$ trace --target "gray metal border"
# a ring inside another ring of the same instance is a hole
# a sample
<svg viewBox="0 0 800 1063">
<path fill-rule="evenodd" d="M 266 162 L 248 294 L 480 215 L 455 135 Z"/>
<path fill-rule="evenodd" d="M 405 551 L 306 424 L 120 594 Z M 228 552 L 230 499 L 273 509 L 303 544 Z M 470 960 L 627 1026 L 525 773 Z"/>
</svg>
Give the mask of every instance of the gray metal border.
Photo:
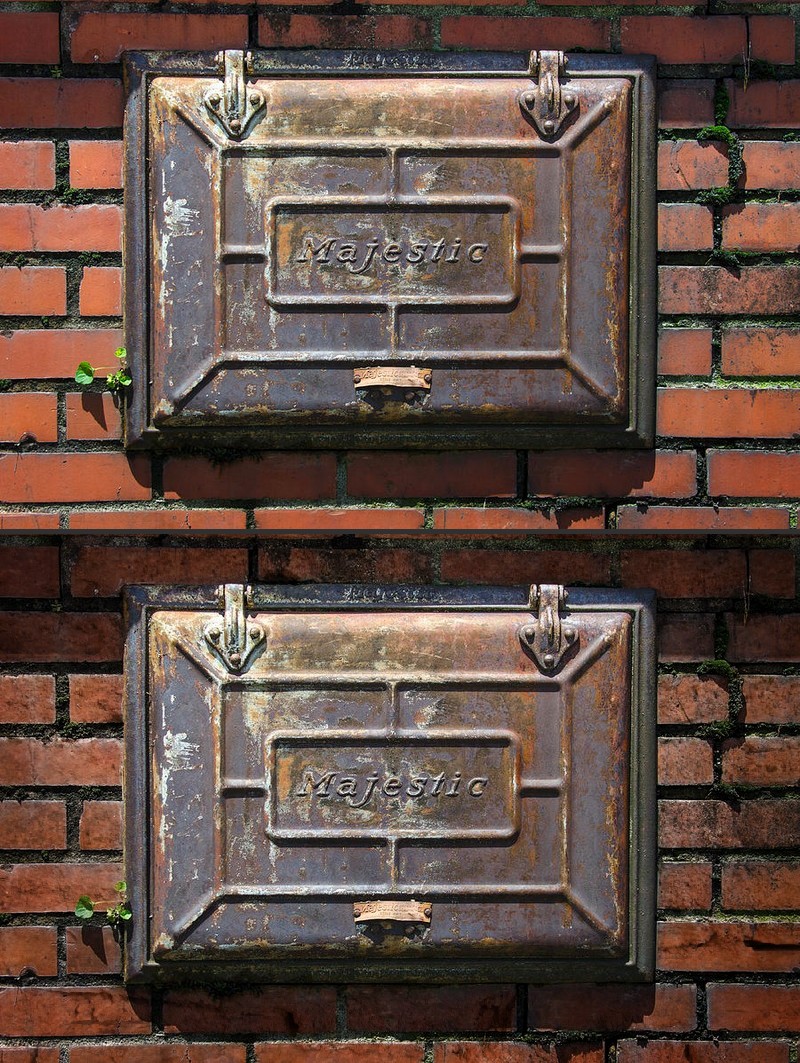
<svg viewBox="0 0 800 1063">
<path fill-rule="evenodd" d="M 150 614 L 159 609 L 219 610 L 217 588 L 128 587 L 124 595 L 127 632 L 125 651 L 125 874 L 133 916 L 125 952 L 125 978 L 131 982 L 227 981 L 368 983 L 376 982 L 456 983 L 461 982 L 640 982 L 653 980 L 655 965 L 656 861 L 656 653 L 655 592 L 647 590 L 569 588 L 568 609 L 573 612 L 629 611 L 633 620 L 631 664 L 631 737 L 629 847 L 629 952 L 626 959 L 586 960 L 578 956 L 553 960 L 419 961 L 299 961 L 292 963 L 204 955 L 195 960 L 170 960 L 161 965 L 150 957 L 149 940 L 151 883 L 153 872 L 149 841 L 151 775 L 147 645 Z M 253 585 L 253 609 L 301 611 L 324 607 L 348 612 L 382 610 L 446 612 L 451 609 L 511 611 L 527 607 L 529 588 L 476 587 L 454 588 L 364 585 L 280 586 Z"/>
<path fill-rule="evenodd" d="M 133 382 L 125 419 L 125 439 L 127 447 L 157 449 L 238 444 L 252 448 L 358 448 L 381 449 L 401 447 L 440 449 L 455 446 L 495 448 L 653 447 L 655 427 L 656 321 L 656 124 L 655 59 L 651 56 L 568 54 L 569 73 L 630 79 L 633 83 L 629 321 L 629 420 L 627 425 L 576 425 L 565 420 L 541 425 L 454 425 L 399 428 L 391 426 L 205 426 L 159 429 L 151 423 L 149 343 L 150 331 L 147 124 L 148 88 L 154 77 L 216 75 L 218 70 L 213 53 L 128 52 L 124 56 L 124 76 L 128 99 L 125 121 L 125 227 L 124 281 L 125 335 Z M 323 77 L 398 76 L 416 73 L 431 77 L 476 76 L 517 77 L 527 72 L 529 53 L 482 53 L 266 50 L 253 52 L 253 76 L 290 77 L 302 74 Z"/>
</svg>

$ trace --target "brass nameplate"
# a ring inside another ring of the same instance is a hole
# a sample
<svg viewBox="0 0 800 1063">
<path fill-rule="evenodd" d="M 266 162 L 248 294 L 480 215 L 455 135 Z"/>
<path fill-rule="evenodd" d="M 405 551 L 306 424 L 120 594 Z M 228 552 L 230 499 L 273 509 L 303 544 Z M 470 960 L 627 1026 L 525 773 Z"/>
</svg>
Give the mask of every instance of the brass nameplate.
<svg viewBox="0 0 800 1063">
<path fill-rule="evenodd" d="M 394 922 L 430 924 L 432 908 L 430 904 L 417 902 L 413 900 L 405 901 L 378 900 L 374 901 L 357 902 L 353 904 L 354 918 L 355 923 L 383 921 Z"/>
<path fill-rule="evenodd" d="M 430 390 L 432 375 L 430 370 L 404 366 L 372 366 L 354 369 L 354 383 L 356 387 L 362 388 L 379 387 L 412 388 Z"/>
</svg>

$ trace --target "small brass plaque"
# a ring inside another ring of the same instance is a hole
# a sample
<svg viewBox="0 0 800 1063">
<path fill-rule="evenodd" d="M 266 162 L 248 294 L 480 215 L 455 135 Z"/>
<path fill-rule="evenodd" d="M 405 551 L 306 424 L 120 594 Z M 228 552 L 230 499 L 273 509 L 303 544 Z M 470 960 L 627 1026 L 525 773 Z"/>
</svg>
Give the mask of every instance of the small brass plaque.
<svg viewBox="0 0 800 1063">
<path fill-rule="evenodd" d="M 369 366 L 355 369 L 353 374 L 354 384 L 356 388 L 381 388 L 385 387 L 430 390 L 433 375 L 429 369 L 418 369 L 412 366 L 407 367 L 399 366 Z"/>
<path fill-rule="evenodd" d="M 431 920 L 432 908 L 430 904 L 413 901 L 392 901 L 380 900 L 357 903 L 353 906 L 355 923 L 380 922 L 392 922 L 429 924 Z"/>
</svg>

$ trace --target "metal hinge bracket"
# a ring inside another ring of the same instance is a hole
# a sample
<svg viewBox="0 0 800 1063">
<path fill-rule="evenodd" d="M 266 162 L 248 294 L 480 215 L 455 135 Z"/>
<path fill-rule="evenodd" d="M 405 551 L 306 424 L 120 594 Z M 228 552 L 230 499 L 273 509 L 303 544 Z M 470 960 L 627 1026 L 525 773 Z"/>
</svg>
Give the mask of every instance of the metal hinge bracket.
<svg viewBox="0 0 800 1063">
<path fill-rule="evenodd" d="M 563 52 L 557 51 L 533 51 L 530 56 L 529 73 L 537 79 L 537 86 L 523 91 L 519 97 L 520 106 L 523 112 L 533 123 L 540 135 L 548 139 L 555 139 L 567 117 L 574 111 L 578 103 L 575 92 L 562 90 L 560 78 L 565 73 L 567 60 Z"/>
<path fill-rule="evenodd" d="M 246 73 L 251 69 L 252 61 L 251 55 L 240 50 L 226 50 L 219 53 L 217 57 L 224 80 L 222 84 L 214 84 L 209 88 L 204 97 L 205 106 L 211 115 L 220 125 L 230 138 L 237 140 L 243 139 L 248 135 L 254 119 L 266 106 L 263 93 L 255 88 L 248 88 L 246 84 Z"/>
<path fill-rule="evenodd" d="M 533 585 L 530 591 L 529 606 L 532 612 L 536 612 L 536 618 L 519 629 L 519 637 L 522 644 L 532 655 L 541 671 L 552 674 L 558 671 L 568 651 L 578 644 L 578 632 L 574 627 L 562 623 L 561 613 L 565 608 L 567 593 L 562 585 Z"/>
<path fill-rule="evenodd" d="M 219 603 L 223 607 L 224 615 L 222 621 L 215 617 L 204 629 L 205 640 L 209 646 L 231 672 L 239 674 L 245 671 L 251 662 L 255 653 L 265 645 L 265 634 L 262 627 L 247 620 L 246 609 L 251 603 L 251 588 L 240 584 L 226 584 L 219 587 Z"/>
</svg>

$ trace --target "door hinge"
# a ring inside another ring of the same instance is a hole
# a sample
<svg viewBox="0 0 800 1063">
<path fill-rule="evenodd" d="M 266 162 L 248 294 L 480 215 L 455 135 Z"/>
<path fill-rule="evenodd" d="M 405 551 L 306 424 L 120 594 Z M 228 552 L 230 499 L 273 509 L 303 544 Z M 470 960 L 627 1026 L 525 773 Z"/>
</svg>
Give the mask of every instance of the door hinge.
<svg viewBox="0 0 800 1063">
<path fill-rule="evenodd" d="M 240 50 L 226 50 L 219 53 L 217 57 L 224 80 L 211 86 L 203 97 L 206 108 L 231 139 L 240 140 L 247 136 L 256 117 L 267 106 L 262 91 L 246 85 L 246 75 L 252 67 L 252 56 Z"/>
<path fill-rule="evenodd" d="M 208 645 L 221 660 L 229 671 L 240 674 L 248 668 L 256 652 L 262 649 L 266 642 L 264 630 L 260 625 L 247 620 L 246 609 L 251 603 L 251 588 L 240 584 L 226 584 L 219 587 L 219 603 L 223 609 L 222 621 L 215 617 L 204 629 L 204 636 Z"/>
<path fill-rule="evenodd" d="M 578 631 L 571 625 L 562 623 L 562 614 L 565 610 L 567 593 L 563 585 L 532 585 L 530 591 L 529 608 L 538 615 L 519 629 L 519 638 L 524 648 L 530 652 L 542 672 L 552 674 L 558 671 L 568 651 L 577 646 L 579 639 Z"/>
<path fill-rule="evenodd" d="M 522 111 L 533 123 L 540 135 L 548 139 L 556 139 L 565 120 L 577 108 L 578 100 L 574 91 L 562 89 L 560 79 L 565 73 L 567 62 L 564 52 L 544 50 L 530 53 L 529 74 L 537 79 L 537 87 L 524 90 L 519 96 L 519 101 Z"/>
</svg>

